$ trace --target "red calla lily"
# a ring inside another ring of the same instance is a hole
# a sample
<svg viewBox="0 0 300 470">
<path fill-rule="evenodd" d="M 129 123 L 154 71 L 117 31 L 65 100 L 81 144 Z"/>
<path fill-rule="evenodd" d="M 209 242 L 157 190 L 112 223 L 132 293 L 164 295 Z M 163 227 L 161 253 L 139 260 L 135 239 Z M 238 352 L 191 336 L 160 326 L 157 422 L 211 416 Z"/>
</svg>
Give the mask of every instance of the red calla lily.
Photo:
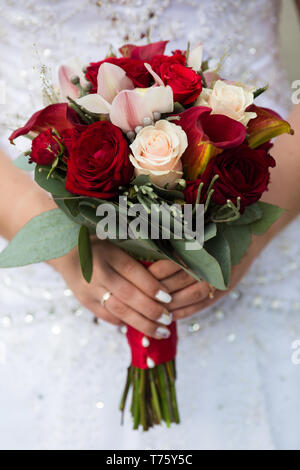
<svg viewBox="0 0 300 470">
<path fill-rule="evenodd" d="M 211 108 L 200 106 L 195 106 L 179 114 L 180 120 L 174 121 L 183 128 L 187 135 L 188 141 L 188 147 L 182 157 L 185 177 L 190 180 L 195 180 L 204 172 L 208 162 L 224 149 L 233 148 L 241 144 L 244 140 L 246 136 L 246 128 L 240 123 L 226 116 L 217 114 L 211 114 Z"/>
<path fill-rule="evenodd" d="M 74 125 L 81 124 L 80 120 L 76 112 L 65 103 L 56 104 L 50 105 L 43 109 L 34 113 L 24 126 L 16 130 L 10 135 L 9 139 L 11 143 L 18 137 L 29 133 L 30 132 L 39 133 L 46 130 L 46 129 L 53 128 L 58 132 L 74 127 Z"/>
<path fill-rule="evenodd" d="M 168 41 L 157 41 L 159 42 L 152 43 L 142 46 L 138 46 L 131 44 L 126 44 L 119 48 L 120 53 L 125 57 L 133 59 L 136 59 L 148 62 L 151 61 L 154 56 L 160 54 L 164 54 L 165 48 Z"/>
</svg>

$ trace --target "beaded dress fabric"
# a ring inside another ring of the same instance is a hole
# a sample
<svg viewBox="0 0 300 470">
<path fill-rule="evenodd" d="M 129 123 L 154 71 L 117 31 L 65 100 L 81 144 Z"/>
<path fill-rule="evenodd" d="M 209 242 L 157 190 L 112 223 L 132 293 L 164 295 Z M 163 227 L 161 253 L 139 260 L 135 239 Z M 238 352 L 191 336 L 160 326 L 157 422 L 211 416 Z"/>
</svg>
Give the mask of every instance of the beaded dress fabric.
<svg viewBox="0 0 300 470">
<path fill-rule="evenodd" d="M 131 417 L 125 413 L 125 425 L 121 427 L 118 405 L 130 356 L 126 338 L 117 328 L 102 322 L 95 323 L 92 315 L 81 307 L 58 275 L 45 265 L 39 265 L 0 271 L 0 448 L 9 449 L 275 449 L 300 448 L 300 367 L 292 362 L 293 343 L 300 338 L 300 250 L 299 245 L 300 223 L 299 218 L 270 244 L 238 287 L 216 306 L 179 322 L 178 379 L 177 384 L 182 423 L 168 430 L 156 427 L 147 433 L 132 430 Z M 43 88 L 47 87 L 47 81 L 55 81 L 58 64 L 76 60 L 85 64 L 103 59 L 112 43 L 115 48 L 127 41 L 142 44 L 149 28 L 151 41 L 169 38 L 168 51 L 186 47 L 186 41 L 203 41 L 206 57 L 219 58 L 226 54 L 222 72 L 227 79 L 232 77 L 261 86 L 268 82 L 271 88 L 257 100 L 262 105 L 271 106 L 286 117 L 291 101 L 290 90 L 279 61 L 278 50 L 278 27 L 280 0 L 203 0 L 199 1 L 141 0 L 98 1 L 90 0 L 22 0 L 2 0 L 0 7 L 0 79 L 6 84 L 6 105 L 0 105 L 0 146 L 15 158 L 24 146 L 20 140 L 15 149 L 6 142 L 11 130 L 25 122 L 32 113 L 43 106 Z M 0 248 L 7 243 L 1 239 Z"/>
</svg>

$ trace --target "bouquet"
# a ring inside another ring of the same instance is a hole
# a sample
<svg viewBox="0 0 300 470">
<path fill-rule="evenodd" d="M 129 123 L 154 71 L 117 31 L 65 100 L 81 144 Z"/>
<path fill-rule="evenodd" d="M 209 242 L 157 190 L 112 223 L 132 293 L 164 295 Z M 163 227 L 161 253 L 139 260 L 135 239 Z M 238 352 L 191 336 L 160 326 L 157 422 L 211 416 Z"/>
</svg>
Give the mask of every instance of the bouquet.
<svg viewBox="0 0 300 470">
<path fill-rule="evenodd" d="M 199 281 L 205 280 L 214 289 L 224 290 L 228 288 L 232 266 L 239 263 L 249 247 L 252 234 L 262 235 L 282 213 L 281 208 L 259 201 L 269 185 L 270 169 L 276 165 L 271 154 L 271 139 L 283 133 L 292 133 L 291 126 L 273 111 L 254 104 L 254 99 L 268 88 L 252 89 L 239 82 L 228 81 L 220 76 L 219 68 L 212 70 L 202 58 L 202 44 L 165 55 L 166 40 L 141 46 L 127 44 L 119 49 L 120 57 L 111 52 L 106 58 L 77 71 L 65 65 L 59 68 L 59 90 L 49 85 L 45 92 L 51 103 L 35 113 L 24 126 L 14 131 L 10 137 L 11 144 L 20 136 L 28 136 L 32 141 L 31 149 L 17 160 L 27 158 L 37 183 L 54 198 L 58 208 L 42 214 L 27 223 L 0 254 L 0 267 L 10 267 L 39 262 L 62 256 L 77 246 L 83 275 L 87 282 L 91 280 L 93 268 L 91 237 L 107 238 L 147 266 L 156 260 L 170 260 Z M 148 337 L 128 325 L 127 336 L 132 358 L 120 406 L 122 413 L 131 388 L 131 411 L 135 430 L 141 425 L 144 430 L 163 421 L 169 426 L 180 421 L 175 387 L 176 371 L 175 362 L 177 339 L 176 324 L 174 320 L 169 326 L 171 336 L 160 340 Z"/>
</svg>

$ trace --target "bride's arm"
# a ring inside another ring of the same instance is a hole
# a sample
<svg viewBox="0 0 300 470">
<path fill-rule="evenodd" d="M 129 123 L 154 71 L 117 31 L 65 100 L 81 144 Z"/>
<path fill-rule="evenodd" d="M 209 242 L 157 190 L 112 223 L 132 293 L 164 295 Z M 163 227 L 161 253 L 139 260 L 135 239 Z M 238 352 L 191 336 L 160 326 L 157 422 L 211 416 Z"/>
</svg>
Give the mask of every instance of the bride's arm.
<svg viewBox="0 0 300 470">
<path fill-rule="evenodd" d="M 98 317 L 115 324 L 128 323 L 148 335 L 159 339 L 168 334 L 168 328 L 159 326 L 158 321 L 166 311 L 162 303 L 168 301 L 167 288 L 139 263 L 124 252 L 108 242 L 97 240 L 93 243 L 94 261 L 94 272 L 92 282 L 88 285 L 82 277 L 77 249 L 75 249 L 64 257 L 49 262 L 62 276 L 82 304 L 90 310 Z M 0 235 L 8 239 L 12 238 L 30 219 L 43 212 L 53 209 L 56 205 L 48 195 L 26 174 L 14 166 L 10 160 L 0 150 Z M 112 291 L 113 295 L 105 302 L 105 307 L 101 306 L 100 300 L 106 291 Z"/>
</svg>

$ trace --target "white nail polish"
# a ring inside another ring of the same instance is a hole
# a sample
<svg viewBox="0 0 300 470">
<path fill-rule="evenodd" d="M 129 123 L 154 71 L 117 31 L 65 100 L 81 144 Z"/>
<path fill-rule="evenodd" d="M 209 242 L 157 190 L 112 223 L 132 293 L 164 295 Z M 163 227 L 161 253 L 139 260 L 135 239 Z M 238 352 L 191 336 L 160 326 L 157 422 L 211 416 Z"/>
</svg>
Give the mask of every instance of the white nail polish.
<svg viewBox="0 0 300 470">
<path fill-rule="evenodd" d="M 170 303 L 172 301 L 172 297 L 166 292 L 162 290 L 160 290 L 156 293 L 155 298 L 161 302 L 166 303 Z"/>
<path fill-rule="evenodd" d="M 158 327 L 156 330 L 155 335 L 157 339 L 165 339 L 169 337 L 171 333 L 167 328 L 162 327 Z"/>
<path fill-rule="evenodd" d="M 172 313 L 164 313 L 158 318 L 157 322 L 166 325 L 170 325 L 172 322 Z"/>
</svg>

